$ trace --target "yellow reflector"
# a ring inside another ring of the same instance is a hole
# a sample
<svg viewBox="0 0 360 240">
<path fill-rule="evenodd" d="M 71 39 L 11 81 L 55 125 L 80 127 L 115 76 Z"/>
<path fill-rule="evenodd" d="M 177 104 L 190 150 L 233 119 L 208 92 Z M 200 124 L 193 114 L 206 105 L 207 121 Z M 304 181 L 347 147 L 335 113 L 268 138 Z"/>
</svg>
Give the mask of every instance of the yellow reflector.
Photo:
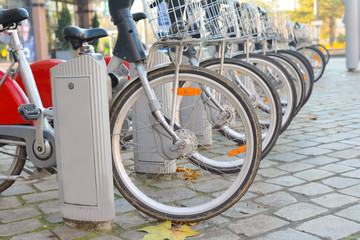
<svg viewBox="0 0 360 240">
<path fill-rule="evenodd" d="M 235 149 L 231 150 L 228 154 L 229 157 L 239 154 L 245 151 L 246 151 L 246 145 L 242 145 L 244 146 L 241 146 Z"/>
<path fill-rule="evenodd" d="M 187 88 L 178 88 L 177 95 L 188 96 L 200 95 L 201 93 L 201 89 L 195 88 L 185 87 Z M 173 93 L 173 88 L 172 91 Z"/>
</svg>

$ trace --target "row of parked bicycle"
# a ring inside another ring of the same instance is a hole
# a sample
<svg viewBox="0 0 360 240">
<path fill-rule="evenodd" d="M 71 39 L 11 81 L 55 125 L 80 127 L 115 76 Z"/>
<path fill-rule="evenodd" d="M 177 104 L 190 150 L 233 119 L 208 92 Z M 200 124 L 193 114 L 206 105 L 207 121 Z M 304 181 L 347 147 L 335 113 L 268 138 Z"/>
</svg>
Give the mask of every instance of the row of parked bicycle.
<svg viewBox="0 0 360 240">
<path fill-rule="evenodd" d="M 229 208 L 243 196 L 253 182 L 260 162 L 271 150 L 280 134 L 284 131 L 310 97 L 314 82 L 320 79 L 330 56 L 321 45 L 313 45 L 313 40 L 306 37 L 309 31 L 305 26 L 291 23 L 287 16 L 278 13 L 273 15 L 260 7 L 232 0 L 169 0 L 143 1 L 146 13 L 130 14 L 131 1 L 109 0 L 109 6 L 112 20 L 118 29 L 118 37 L 108 68 L 109 80 L 113 92 L 110 107 L 110 121 L 113 163 L 114 183 L 124 198 L 141 211 L 155 218 L 171 220 L 177 222 L 195 222 L 215 216 Z M 50 92 L 49 87 L 39 89 L 40 93 L 33 86 L 40 81 L 50 81 L 27 71 L 29 65 L 24 59 L 16 31 L 17 24 L 28 17 L 24 8 L 0 11 L 0 22 L 13 39 L 12 55 L 14 59 L 9 69 L 17 62 L 30 105 L 23 98 L 22 119 L 0 123 L 0 191 L 7 189 L 14 181 L 25 177 L 20 175 L 23 170 L 31 176 L 56 172 L 54 133 L 51 126 L 52 110 L 44 107 L 40 97 Z M 95 54 L 90 42 L 107 35 L 104 29 L 83 29 L 73 26 L 64 28 L 64 36 L 80 54 Z M 147 18 L 158 41 L 153 44 L 147 57 L 137 32 L 135 21 Z M 9 70 L 1 76 L 0 91 L 23 91 L 9 87 L 17 76 L 10 77 Z M 165 49 L 171 64 L 153 65 L 159 49 Z M 134 64 L 137 74 L 128 81 L 128 72 L 124 65 L 124 60 Z M 33 73 L 39 63 L 35 63 L 30 66 Z M 8 114 L 10 107 L 0 107 Z"/>
</svg>

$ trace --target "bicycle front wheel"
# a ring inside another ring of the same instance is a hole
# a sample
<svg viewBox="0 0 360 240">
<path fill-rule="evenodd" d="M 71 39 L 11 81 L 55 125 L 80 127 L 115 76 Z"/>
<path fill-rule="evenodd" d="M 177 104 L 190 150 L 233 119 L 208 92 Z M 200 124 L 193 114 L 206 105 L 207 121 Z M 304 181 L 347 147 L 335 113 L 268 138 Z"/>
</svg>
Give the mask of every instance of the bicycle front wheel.
<svg viewBox="0 0 360 240">
<path fill-rule="evenodd" d="M 138 209 L 148 215 L 161 220 L 171 220 L 177 222 L 194 222 L 210 218 L 228 209 L 240 199 L 248 189 L 254 178 L 259 164 L 261 152 L 261 139 L 259 126 L 255 114 L 251 109 L 250 104 L 236 88 L 230 82 L 219 75 L 208 70 L 189 66 L 181 66 L 179 73 L 179 87 L 177 93 L 174 93 L 174 79 L 175 71 L 174 67 L 167 67 L 148 73 L 149 84 L 160 101 L 162 110 L 168 122 L 174 122 L 174 128 L 179 136 L 184 136 L 193 141 L 197 141 L 197 147 L 190 156 L 172 158 L 167 147 L 172 140 L 166 138 L 164 131 L 158 128 L 158 123 L 153 120 L 148 101 L 139 79 L 135 80 L 120 94 L 111 107 L 110 115 L 113 158 L 114 182 L 123 197 Z M 224 126 L 228 126 L 245 136 L 245 141 L 240 145 L 220 133 L 219 129 Z M 219 108 L 223 109 L 226 116 L 219 112 Z M 238 171 L 226 172 L 230 168 Z"/>
</svg>

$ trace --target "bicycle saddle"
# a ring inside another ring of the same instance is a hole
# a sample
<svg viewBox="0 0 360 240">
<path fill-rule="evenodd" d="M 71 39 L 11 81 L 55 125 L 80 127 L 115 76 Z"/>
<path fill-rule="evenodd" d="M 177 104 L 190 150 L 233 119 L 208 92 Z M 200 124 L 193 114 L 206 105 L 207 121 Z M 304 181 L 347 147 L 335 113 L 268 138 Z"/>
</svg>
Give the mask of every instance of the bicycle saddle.
<svg viewBox="0 0 360 240">
<path fill-rule="evenodd" d="M 22 21 L 29 18 L 29 15 L 27 11 L 23 8 L 13 8 L 15 9 L 1 10 L 0 11 L 0 24 L 2 24 L 4 29 L 13 25 L 14 24 L 18 25 L 17 24 Z"/>
<path fill-rule="evenodd" d="M 147 17 L 147 15 L 143 12 L 140 12 L 132 14 L 134 21 L 137 22 L 140 20 L 148 18 Z"/>
<path fill-rule="evenodd" d="M 74 50 L 76 50 L 81 47 L 83 43 L 87 42 L 91 43 L 96 40 L 100 38 L 108 36 L 106 29 L 100 28 L 86 29 L 70 25 L 70 26 L 65 27 L 63 30 L 63 36 L 66 40 L 70 42 Z"/>
</svg>

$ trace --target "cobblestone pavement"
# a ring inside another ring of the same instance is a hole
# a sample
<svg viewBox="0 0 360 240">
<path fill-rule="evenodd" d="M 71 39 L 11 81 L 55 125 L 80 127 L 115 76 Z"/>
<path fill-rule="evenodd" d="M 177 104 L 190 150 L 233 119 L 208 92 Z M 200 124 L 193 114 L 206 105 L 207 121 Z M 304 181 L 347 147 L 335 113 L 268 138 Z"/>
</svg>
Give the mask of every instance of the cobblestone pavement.
<svg viewBox="0 0 360 240">
<path fill-rule="evenodd" d="M 219 216 L 199 223 L 192 228 L 201 234 L 187 239 L 228 240 L 242 239 L 271 240 L 298 240 L 333 239 L 360 239 L 360 85 L 360 72 L 349 73 L 345 69 L 345 58 L 331 59 L 321 80 L 316 84 L 311 99 L 295 118 L 291 126 L 279 139 L 271 154 L 262 162 L 255 181 L 243 199 L 230 209 Z M 124 200 L 116 195 L 116 228 L 110 232 L 91 232 L 76 230 L 63 225 L 59 211 L 57 178 L 53 176 L 46 179 L 23 183 L 18 182 L 0 195 L 0 239 L 28 240 L 57 239 L 96 239 L 100 240 L 121 239 L 140 239 L 146 234 L 135 230 L 145 226 L 154 224 L 155 220 L 147 217 L 140 213 Z"/>
</svg>

